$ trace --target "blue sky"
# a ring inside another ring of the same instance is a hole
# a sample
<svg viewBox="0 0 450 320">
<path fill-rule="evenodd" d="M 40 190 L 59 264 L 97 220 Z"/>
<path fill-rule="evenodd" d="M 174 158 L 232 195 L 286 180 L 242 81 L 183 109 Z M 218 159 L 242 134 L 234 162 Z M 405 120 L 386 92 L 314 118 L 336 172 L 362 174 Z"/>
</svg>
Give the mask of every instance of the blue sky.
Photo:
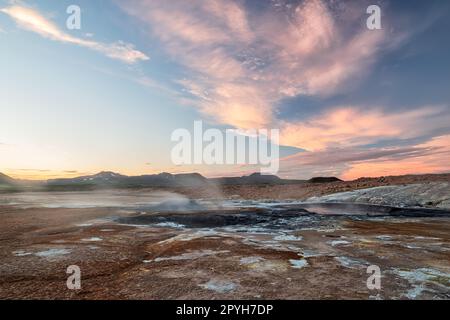
<svg viewBox="0 0 450 320">
<path fill-rule="evenodd" d="M 101 170 L 110 170 L 128 174 L 198 171 L 209 176 L 250 173 L 255 168 L 243 166 L 174 166 L 170 161 L 171 133 L 178 128 L 192 128 L 194 120 L 203 120 L 206 127 L 243 129 L 276 128 L 280 130 L 281 158 L 281 177 L 306 178 L 317 175 L 335 175 L 348 179 L 364 176 L 450 171 L 450 43 L 447 38 L 450 27 L 450 4 L 443 1 L 378 1 L 382 14 L 382 30 L 367 30 L 366 25 L 368 1 L 243 1 L 144 1 L 10 1 L 0 0 L 0 171 L 21 178 L 46 178 L 94 173 Z M 81 30 L 66 29 L 66 8 L 73 3 L 81 7 Z"/>
</svg>

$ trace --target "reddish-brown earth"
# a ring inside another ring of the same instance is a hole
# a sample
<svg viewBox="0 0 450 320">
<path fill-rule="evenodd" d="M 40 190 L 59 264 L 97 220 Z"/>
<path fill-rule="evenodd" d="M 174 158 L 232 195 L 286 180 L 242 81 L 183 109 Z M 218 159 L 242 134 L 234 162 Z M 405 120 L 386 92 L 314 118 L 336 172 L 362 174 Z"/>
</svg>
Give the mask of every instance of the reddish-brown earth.
<svg viewBox="0 0 450 320">
<path fill-rule="evenodd" d="M 265 299 L 450 299 L 450 217 L 401 217 L 327 216 L 310 215 L 291 217 L 264 224 L 226 225 L 193 228 L 167 224 L 130 224 L 127 219 L 143 214 L 138 210 L 109 207 L 78 208 L 43 208 L 38 202 L 28 206 L 14 205 L 0 205 L 0 299 Z M 449 175 L 363 179 L 359 181 L 278 186 L 229 186 L 222 189 L 180 189 L 171 191 L 194 198 L 245 199 L 303 199 L 313 196 L 383 185 L 437 181 L 449 181 Z M 369 290 L 366 284 L 368 265 L 379 265 L 382 274 L 380 290 Z M 78 265 L 81 270 L 81 290 L 69 290 L 66 285 L 68 265 Z M 252 208 L 224 210 L 219 214 L 245 214 Z M 139 191 L 141 197 L 156 191 L 148 189 Z M 159 216 L 160 212 L 147 210 L 145 214 Z M 195 213 L 207 215 L 215 210 Z"/>
<path fill-rule="evenodd" d="M 351 181 L 341 181 L 329 183 L 310 183 L 306 182 L 302 183 L 285 185 L 227 185 L 215 188 L 208 187 L 191 189 L 192 188 L 178 188 L 174 191 L 196 198 L 213 197 L 220 197 L 231 198 L 236 197 L 244 199 L 294 199 L 303 200 L 315 196 L 320 196 L 335 193 L 382 186 L 415 184 L 419 183 L 440 182 L 450 182 L 450 174 L 428 174 L 424 175 L 416 175 L 390 176 L 374 178 L 362 178 Z"/>
<path fill-rule="evenodd" d="M 251 230 L 183 229 L 122 225 L 104 218 L 114 215 L 130 215 L 109 209 L 23 209 L 3 206 L 0 210 L 2 221 L 0 228 L 0 298 L 5 299 L 189 299 L 372 299 L 404 299 L 408 298 L 449 299 L 450 218 L 426 218 L 414 219 L 398 218 L 363 220 L 342 219 L 330 221 L 318 228 L 268 234 L 255 232 Z M 79 265 L 82 273 L 82 289 L 77 291 L 66 287 L 66 268 L 70 265 Z M 381 290 L 369 290 L 366 285 L 368 265 L 377 264 L 382 270 Z M 295 262 L 308 263 L 300 268 L 295 268 Z"/>
</svg>

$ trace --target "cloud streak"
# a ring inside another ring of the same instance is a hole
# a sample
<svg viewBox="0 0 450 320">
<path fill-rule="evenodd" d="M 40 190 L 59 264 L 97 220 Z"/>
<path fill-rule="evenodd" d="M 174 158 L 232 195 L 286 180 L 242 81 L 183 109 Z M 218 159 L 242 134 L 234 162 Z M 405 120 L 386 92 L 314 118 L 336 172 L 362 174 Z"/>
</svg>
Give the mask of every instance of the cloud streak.
<svg viewBox="0 0 450 320">
<path fill-rule="evenodd" d="M 179 81 L 193 98 L 193 105 L 213 120 L 240 128 L 264 127 L 277 125 L 277 105 L 283 98 L 304 95 L 328 96 L 346 87 L 349 81 L 363 76 L 375 62 L 377 54 L 387 45 L 384 31 L 371 32 L 363 28 L 359 32 L 350 33 L 341 25 L 350 18 L 352 24 L 362 16 L 339 16 L 321 0 L 306 0 L 295 6 L 283 6 L 283 11 L 275 10 L 275 3 L 258 14 L 252 13 L 239 1 L 217 0 L 188 2 L 179 0 L 167 1 L 132 0 L 118 3 L 127 13 L 139 19 L 151 36 L 158 39 L 172 58 L 187 69 L 188 77 Z"/>
<path fill-rule="evenodd" d="M 447 106 L 425 106 L 417 109 L 400 112 L 385 111 L 381 108 L 339 107 L 332 109 L 298 123 L 285 123 L 281 136 L 281 143 L 288 145 L 302 148 L 312 151 L 323 150 L 328 148 L 345 147 L 371 144 L 380 141 L 394 138 L 399 139 L 409 139 L 432 134 L 435 130 L 448 128 L 450 117 Z"/>
<path fill-rule="evenodd" d="M 363 176 L 368 176 L 373 177 L 391 175 L 395 172 L 395 175 L 410 174 L 441 173 L 450 172 L 450 135 L 446 135 L 435 137 L 425 143 L 418 145 L 416 151 L 408 154 L 381 158 L 368 161 L 359 161 L 352 163 L 349 169 L 342 174 L 343 179 L 354 179 Z"/>
<path fill-rule="evenodd" d="M 413 146 L 381 148 L 342 147 L 330 148 L 318 151 L 309 151 L 303 152 L 284 158 L 280 160 L 281 175 L 299 178 L 309 178 L 315 175 L 335 175 L 347 180 L 351 180 L 361 177 L 373 177 L 389 175 L 432 173 L 437 173 L 450 172 L 450 135 L 443 135 L 432 138 L 428 141 Z"/>
<path fill-rule="evenodd" d="M 295 146 L 301 146 L 307 151 L 282 159 L 280 164 L 281 174 L 306 178 L 315 174 L 322 175 L 326 173 L 338 176 L 345 179 L 353 179 L 363 176 L 373 176 L 428 173 L 438 173 L 450 171 L 450 140 L 448 124 L 450 120 L 450 114 L 447 106 L 427 106 L 413 110 L 398 112 L 387 111 L 380 108 L 371 108 L 341 107 L 326 111 L 300 123 L 287 123 L 281 135 L 282 143 Z M 397 141 L 399 145 L 390 147 L 372 146 L 390 140 Z M 408 145 L 401 147 L 401 141 L 408 141 Z M 411 142 L 415 140 L 424 140 L 425 142 L 417 143 Z"/>
<path fill-rule="evenodd" d="M 17 24 L 24 29 L 34 32 L 44 37 L 55 41 L 77 45 L 83 47 L 85 47 L 103 54 L 110 58 L 116 59 L 131 64 L 141 61 L 144 61 L 150 59 L 147 55 L 140 51 L 135 49 L 133 45 L 120 41 L 113 43 L 104 43 L 75 37 L 64 32 L 59 28 L 50 20 L 44 17 L 39 11 L 25 7 L 16 5 L 0 9 L 0 11 L 14 19 Z"/>
</svg>

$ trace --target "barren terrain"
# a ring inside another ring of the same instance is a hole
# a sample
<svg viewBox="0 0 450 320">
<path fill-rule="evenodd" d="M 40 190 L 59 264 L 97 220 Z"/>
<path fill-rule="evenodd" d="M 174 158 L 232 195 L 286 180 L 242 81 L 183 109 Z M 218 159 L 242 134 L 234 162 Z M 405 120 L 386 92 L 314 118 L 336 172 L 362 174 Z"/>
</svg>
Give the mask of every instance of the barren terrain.
<svg viewBox="0 0 450 320">
<path fill-rule="evenodd" d="M 5 299 L 317 299 L 450 299 L 450 215 L 448 211 L 429 209 L 393 209 L 389 207 L 323 204 L 309 205 L 299 201 L 245 200 L 246 194 L 235 195 L 235 191 L 255 192 L 252 198 L 280 199 L 275 191 L 284 186 L 246 187 L 222 189 L 223 199 L 218 200 L 217 195 L 190 200 L 175 192 L 158 193 L 154 190 L 65 193 L 38 193 L 3 195 L 0 210 L 0 298 Z M 283 187 L 289 199 L 321 195 L 331 190 L 345 191 L 345 183 Z M 68 265 L 78 265 L 81 270 L 81 290 L 69 290 L 66 285 Z M 380 290 L 371 290 L 366 286 L 368 265 L 378 265 L 382 273 Z M 364 182 L 359 189 L 369 187 Z M 200 190 L 191 190 L 192 195 Z"/>
</svg>

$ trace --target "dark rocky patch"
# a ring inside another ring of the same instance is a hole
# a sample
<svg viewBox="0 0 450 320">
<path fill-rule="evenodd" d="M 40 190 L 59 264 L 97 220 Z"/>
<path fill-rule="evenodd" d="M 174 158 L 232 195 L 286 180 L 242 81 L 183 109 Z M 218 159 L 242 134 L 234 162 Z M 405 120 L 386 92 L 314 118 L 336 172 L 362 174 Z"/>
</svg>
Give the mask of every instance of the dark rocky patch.
<svg viewBox="0 0 450 320">
<path fill-rule="evenodd" d="M 310 179 L 309 178 L 308 182 L 313 183 L 324 183 L 339 182 L 344 181 L 336 177 L 314 177 Z"/>
<path fill-rule="evenodd" d="M 335 203 L 327 203 L 323 204 L 307 204 L 287 206 L 282 206 L 271 209 L 261 209 L 221 210 L 206 210 L 202 212 L 187 212 L 183 213 L 177 212 L 155 213 L 150 213 L 127 217 L 122 217 L 118 218 L 118 222 L 127 224 L 144 225 L 151 225 L 161 223 L 173 223 L 180 224 L 189 228 L 211 228 L 242 225 L 247 226 L 262 227 L 270 229 L 294 229 L 308 226 L 312 226 L 323 220 L 341 219 L 346 217 L 358 219 L 365 219 L 373 217 L 450 217 L 450 212 L 442 210 L 426 209 L 392 208 L 394 207 Z"/>
<path fill-rule="evenodd" d="M 226 210 L 210 211 L 191 213 L 179 213 L 147 214 L 128 217 L 124 217 L 118 218 L 118 222 L 128 224 L 146 225 L 169 222 L 180 224 L 192 228 L 205 228 L 222 227 L 236 225 L 241 225 L 245 226 L 252 225 L 256 225 L 264 223 L 271 223 L 277 220 L 282 219 L 296 218 L 300 216 L 309 215 L 311 214 L 304 209 L 288 210 L 283 211 L 277 210 L 250 209 L 248 210 Z"/>
</svg>

